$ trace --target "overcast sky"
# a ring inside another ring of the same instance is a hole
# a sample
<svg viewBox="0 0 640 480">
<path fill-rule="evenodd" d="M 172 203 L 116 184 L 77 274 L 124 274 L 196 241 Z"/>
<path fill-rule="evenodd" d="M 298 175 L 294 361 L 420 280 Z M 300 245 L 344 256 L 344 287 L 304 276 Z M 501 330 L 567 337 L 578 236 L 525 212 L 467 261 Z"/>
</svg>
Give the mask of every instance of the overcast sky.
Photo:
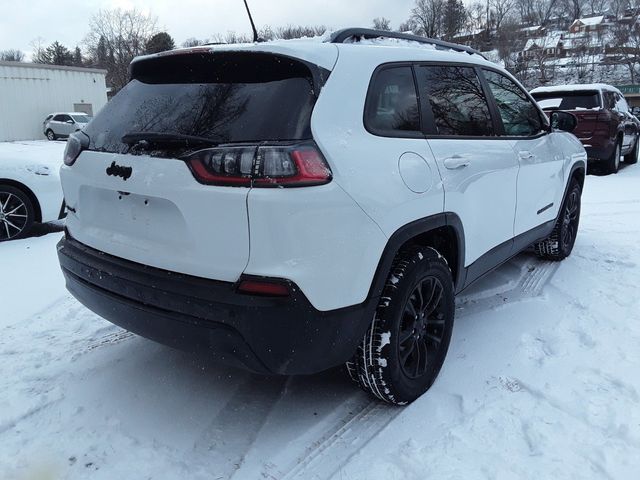
<svg viewBox="0 0 640 480">
<path fill-rule="evenodd" d="M 30 55 L 32 42 L 40 36 L 44 45 L 57 41 L 72 49 L 81 44 L 88 30 L 89 18 L 100 9 L 121 8 L 136 8 L 157 16 L 159 29 L 168 31 L 179 46 L 185 39 L 193 37 L 203 39 L 232 30 L 250 34 L 250 28 L 242 0 L 31 0 L 0 0 L 0 50 L 19 49 Z M 258 28 L 265 25 L 284 26 L 289 24 L 324 25 L 335 28 L 347 26 L 370 26 L 374 17 L 382 16 L 391 19 L 394 28 L 408 17 L 414 0 L 248 0 Z"/>
</svg>

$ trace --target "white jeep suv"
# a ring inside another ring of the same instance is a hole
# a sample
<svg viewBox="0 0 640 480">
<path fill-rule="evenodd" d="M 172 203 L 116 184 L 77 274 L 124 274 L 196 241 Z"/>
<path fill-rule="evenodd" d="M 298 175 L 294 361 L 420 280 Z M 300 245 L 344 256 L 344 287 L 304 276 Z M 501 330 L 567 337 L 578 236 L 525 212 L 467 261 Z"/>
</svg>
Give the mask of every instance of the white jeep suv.
<svg viewBox="0 0 640 480">
<path fill-rule="evenodd" d="M 309 374 L 345 363 L 354 381 L 381 400 L 404 405 L 429 389 L 443 364 L 454 322 L 454 295 L 532 243 L 545 258 L 560 260 L 571 253 L 578 227 L 586 154 L 578 139 L 558 129 L 572 129 L 575 117 L 555 111 L 550 124 L 541 110 L 513 76 L 468 48 L 406 35 L 350 28 L 334 34 L 324 42 L 307 40 L 199 47 L 138 58 L 131 65 L 131 81 L 82 132 L 71 135 L 61 173 L 69 215 L 58 253 L 69 291 L 87 307 L 117 325 L 165 344 L 201 351 L 256 372 L 278 374 Z"/>
</svg>

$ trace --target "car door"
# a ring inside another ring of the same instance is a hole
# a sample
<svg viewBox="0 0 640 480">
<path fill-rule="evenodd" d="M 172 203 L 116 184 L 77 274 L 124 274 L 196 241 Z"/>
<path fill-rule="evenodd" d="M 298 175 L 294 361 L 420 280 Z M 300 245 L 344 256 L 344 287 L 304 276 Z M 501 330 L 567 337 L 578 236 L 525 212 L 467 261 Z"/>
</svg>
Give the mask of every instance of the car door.
<svg viewBox="0 0 640 480">
<path fill-rule="evenodd" d="M 620 116 L 622 127 L 624 133 L 622 150 L 626 152 L 627 150 L 631 148 L 635 141 L 636 131 L 635 123 L 631 116 L 627 102 L 621 94 L 617 92 L 613 92 L 615 99 L 615 110 Z"/>
<path fill-rule="evenodd" d="M 70 115 L 62 115 L 63 118 L 61 126 L 62 130 L 64 136 L 68 136 L 73 132 L 74 132 L 76 127 L 74 122 Z"/>
<path fill-rule="evenodd" d="M 511 251 L 516 203 L 516 185 L 518 170 L 518 163 L 510 143 L 497 136 L 496 123 L 491 113 L 484 89 L 475 67 L 470 64 L 420 64 L 417 69 L 423 108 L 428 118 L 426 133 L 429 145 L 436 160 L 443 182 L 445 194 L 444 210 L 458 215 L 464 228 L 465 246 L 465 267 L 469 267 L 468 279 L 480 275 L 507 258 Z"/>
<path fill-rule="evenodd" d="M 555 219 L 559 210 L 564 191 L 564 158 L 556 137 L 559 133 L 551 133 L 541 111 L 523 88 L 512 79 L 503 73 L 493 69 L 483 68 L 482 72 L 501 121 L 500 135 L 509 140 L 515 152 L 520 168 L 517 183 L 517 201 L 514 231 L 515 236 L 524 234 L 539 226 Z"/>
<path fill-rule="evenodd" d="M 55 115 L 50 123 L 50 128 L 54 131 L 55 135 L 59 136 L 60 135 L 65 135 L 65 124 L 63 118 L 64 120 L 65 115 L 60 114 L 56 115 Z"/>
</svg>

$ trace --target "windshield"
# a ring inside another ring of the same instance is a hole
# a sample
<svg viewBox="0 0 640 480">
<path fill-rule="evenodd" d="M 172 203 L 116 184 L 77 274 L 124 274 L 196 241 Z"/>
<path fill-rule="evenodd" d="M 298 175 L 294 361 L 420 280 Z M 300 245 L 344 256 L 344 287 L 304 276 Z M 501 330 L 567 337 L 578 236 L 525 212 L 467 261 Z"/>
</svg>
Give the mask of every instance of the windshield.
<svg viewBox="0 0 640 480">
<path fill-rule="evenodd" d="M 133 67 L 133 80 L 108 103 L 85 130 L 90 139 L 90 149 L 118 153 L 135 153 L 126 137 L 133 132 L 142 140 L 146 131 L 154 135 L 199 137 L 221 143 L 303 140 L 311 138 L 310 120 L 315 100 L 314 80 L 309 67 L 299 61 L 275 55 L 238 53 L 222 55 L 207 54 L 195 56 L 181 55 L 144 61 Z M 162 150 L 167 154 L 175 154 L 175 150 L 184 146 L 184 142 L 164 142 Z M 163 156 L 163 151 L 154 150 L 154 155 Z"/>
<path fill-rule="evenodd" d="M 600 96 L 597 91 L 576 91 L 574 92 L 569 91 L 565 92 L 533 93 L 532 95 L 543 109 L 577 110 L 586 109 L 597 109 L 601 107 Z"/>
<path fill-rule="evenodd" d="M 91 117 L 90 117 L 86 115 L 71 115 L 71 116 L 75 122 L 80 123 L 88 123 Z"/>
</svg>

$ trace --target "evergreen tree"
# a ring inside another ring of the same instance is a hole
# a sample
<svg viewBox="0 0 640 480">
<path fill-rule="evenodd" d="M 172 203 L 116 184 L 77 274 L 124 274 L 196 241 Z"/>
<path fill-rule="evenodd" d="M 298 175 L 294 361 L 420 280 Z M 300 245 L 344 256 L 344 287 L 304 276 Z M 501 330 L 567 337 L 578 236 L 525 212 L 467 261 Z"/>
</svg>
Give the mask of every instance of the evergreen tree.
<svg viewBox="0 0 640 480">
<path fill-rule="evenodd" d="M 175 44 L 173 39 L 168 33 L 164 32 L 159 32 L 151 37 L 146 43 L 145 50 L 146 54 L 152 54 L 175 49 Z"/>
</svg>

